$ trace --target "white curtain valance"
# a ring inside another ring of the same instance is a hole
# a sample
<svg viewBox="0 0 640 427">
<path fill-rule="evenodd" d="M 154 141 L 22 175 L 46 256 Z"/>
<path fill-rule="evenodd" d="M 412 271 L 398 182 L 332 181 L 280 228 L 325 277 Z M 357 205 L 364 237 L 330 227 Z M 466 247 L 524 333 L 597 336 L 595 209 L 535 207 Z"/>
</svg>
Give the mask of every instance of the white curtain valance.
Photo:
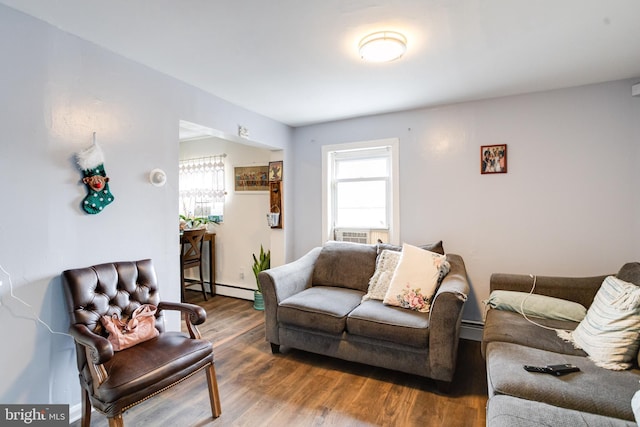
<svg viewBox="0 0 640 427">
<path fill-rule="evenodd" d="M 224 197 L 226 193 L 225 180 L 225 154 L 215 156 L 187 159 L 180 161 L 179 166 L 179 194 L 182 201 L 183 210 L 185 215 L 193 214 L 195 205 L 204 203 L 224 201 Z"/>
</svg>

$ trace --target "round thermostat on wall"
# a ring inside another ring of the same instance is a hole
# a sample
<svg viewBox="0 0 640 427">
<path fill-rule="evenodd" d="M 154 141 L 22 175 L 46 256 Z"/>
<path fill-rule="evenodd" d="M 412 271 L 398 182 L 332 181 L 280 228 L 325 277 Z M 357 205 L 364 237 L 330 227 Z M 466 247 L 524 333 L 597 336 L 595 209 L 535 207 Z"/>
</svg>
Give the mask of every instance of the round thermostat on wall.
<svg viewBox="0 0 640 427">
<path fill-rule="evenodd" d="M 165 185 L 167 179 L 166 174 L 163 170 L 156 168 L 151 171 L 149 175 L 149 179 L 152 184 L 159 187 Z"/>
</svg>

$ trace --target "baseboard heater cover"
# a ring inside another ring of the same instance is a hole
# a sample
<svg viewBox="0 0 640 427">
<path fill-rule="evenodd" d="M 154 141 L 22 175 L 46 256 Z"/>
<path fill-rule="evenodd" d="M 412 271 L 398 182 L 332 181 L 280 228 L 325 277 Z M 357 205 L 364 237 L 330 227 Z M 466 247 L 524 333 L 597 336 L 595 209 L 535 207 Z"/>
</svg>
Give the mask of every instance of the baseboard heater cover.
<svg viewBox="0 0 640 427">
<path fill-rule="evenodd" d="M 477 341 L 481 341 L 484 327 L 484 323 L 479 321 L 467 320 L 462 320 L 461 324 L 461 328 L 460 337 L 466 339 Z"/>
</svg>

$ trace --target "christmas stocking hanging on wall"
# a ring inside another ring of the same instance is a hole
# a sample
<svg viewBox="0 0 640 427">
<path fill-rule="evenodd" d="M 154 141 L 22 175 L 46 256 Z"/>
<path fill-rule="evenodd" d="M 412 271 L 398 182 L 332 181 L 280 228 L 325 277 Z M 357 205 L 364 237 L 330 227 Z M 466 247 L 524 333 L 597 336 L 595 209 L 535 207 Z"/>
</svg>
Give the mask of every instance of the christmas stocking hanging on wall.
<svg viewBox="0 0 640 427">
<path fill-rule="evenodd" d="M 77 154 L 77 162 L 82 170 L 84 176 L 82 181 L 86 184 L 89 192 L 83 201 L 82 206 L 85 211 L 90 214 L 96 214 L 101 212 L 103 208 L 112 202 L 114 198 L 109 189 L 109 179 L 106 175 L 104 167 L 104 157 L 101 149 L 95 141 L 95 133 L 94 136 L 94 142 L 91 146 Z"/>
</svg>

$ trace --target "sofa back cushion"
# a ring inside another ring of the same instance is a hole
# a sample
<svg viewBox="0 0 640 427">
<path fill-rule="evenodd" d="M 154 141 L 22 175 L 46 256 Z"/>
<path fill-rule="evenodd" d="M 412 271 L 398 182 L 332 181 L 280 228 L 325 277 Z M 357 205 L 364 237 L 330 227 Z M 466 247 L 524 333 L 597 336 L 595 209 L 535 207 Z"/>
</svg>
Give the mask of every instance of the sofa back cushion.
<svg viewBox="0 0 640 427">
<path fill-rule="evenodd" d="M 617 274 L 616 277 L 626 282 L 632 283 L 637 286 L 640 286 L 640 262 L 630 262 L 623 265 Z"/>
<path fill-rule="evenodd" d="M 442 255 L 446 255 L 445 254 L 443 246 L 443 241 L 441 240 L 437 242 L 417 246 L 422 249 Z M 377 243 L 377 250 L 379 255 L 385 250 L 402 251 L 402 246 L 385 243 Z"/>
<path fill-rule="evenodd" d="M 367 292 L 369 280 L 375 271 L 377 251 L 375 245 L 370 245 L 347 242 L 342 242 L 330 241 L 323 246 L 314 267 L 313 277 L 312 281 L 313 285 L 332 286 L 354 289 Z"/>
</svg>

